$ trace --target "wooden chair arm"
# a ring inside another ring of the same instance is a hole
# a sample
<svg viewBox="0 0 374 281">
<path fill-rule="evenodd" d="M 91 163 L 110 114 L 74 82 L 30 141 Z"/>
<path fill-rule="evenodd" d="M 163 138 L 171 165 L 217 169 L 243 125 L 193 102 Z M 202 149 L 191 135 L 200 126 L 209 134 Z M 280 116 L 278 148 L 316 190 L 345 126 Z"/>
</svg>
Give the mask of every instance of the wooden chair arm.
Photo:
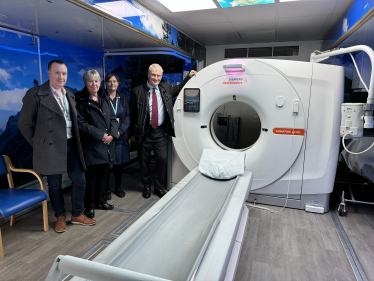
<svg viewBox="0 0 374 281">
<path fill-rule="evenodd" d="M 18 169 L 13 166 L 9 157 L 5 155 L 3 155 L 8 171 L 8 174 L 10 174 L 10 171 L 17 172 L 30 173 L 34 175 L 38 180 L 40 184 L 41 188 L 44 192 L 48 192 L 46 190 L 45 183 L 41 175 L 37 173 L 30 169 Z M 11 188 L 14 187 L 13 183 L 13 179 L 12 181 L 12 185 L 9 181 L 9 184 Z"/>
</svg>

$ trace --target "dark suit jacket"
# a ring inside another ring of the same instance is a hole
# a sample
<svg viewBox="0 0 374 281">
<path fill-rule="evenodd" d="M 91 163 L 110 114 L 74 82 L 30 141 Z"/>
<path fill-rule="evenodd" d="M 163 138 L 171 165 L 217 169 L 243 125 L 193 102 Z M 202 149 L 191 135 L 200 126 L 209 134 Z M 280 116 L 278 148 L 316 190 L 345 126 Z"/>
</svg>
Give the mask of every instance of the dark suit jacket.
<svg viewBox="0 0 374 281">
<path fill-rule="evenodd" d="M 143 136 L 148 132 L 150 115 L 149 117 L 149 99 L 150 93 L 146 83 L 133 89 L 130 99 L 130 125 L 129 129 L 130 133 L 130 136 L 135 136 L 137 142 L 141 142 Z M 172 98 L 178 95 L 179 93 L 185 85 L 191 78 L 188 74 L 182 82 L 178 85 L 173 86 L 166 83 L 162 83 L 158 84 L 161 96 L 165 109 L 165 119 L 164 123 L 165 131 L 168 135 L 175 137 L 174 127 L 173 104 Z"/>
<path fill-rule="evenodd" d="M 39 86 L 29 89 L 23 99 L 23 105 L 20 113 L 20 117 L 18 123 L 19 128 L 25 139 L 30 143 L 33 148 L 33 170 L 38 173 L 45 175 L 61 174 L 67 171 L 67 135 L 66 122 L 62 112 L 50 88 L 49 81 Z M 66 95 L 70 108 L 70 114 L 72 122 L 72 132 L 77 148 L 82 167 L 86 169 L 84 158 L 79 135 L 75 97 L 70 91 L 66 89 Z"/>
</svg>

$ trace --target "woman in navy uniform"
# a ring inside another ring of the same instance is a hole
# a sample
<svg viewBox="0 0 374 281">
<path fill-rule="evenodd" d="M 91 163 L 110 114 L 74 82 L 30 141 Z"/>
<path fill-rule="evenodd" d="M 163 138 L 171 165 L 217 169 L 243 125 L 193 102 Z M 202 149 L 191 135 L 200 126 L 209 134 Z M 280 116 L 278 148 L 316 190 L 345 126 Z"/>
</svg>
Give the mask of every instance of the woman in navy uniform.
<svg viewBox="0 0 374 281">
<path fill-rule="evenodd" d="M 105 77 L 106 90 L 106 94 L 110 101 L 112 110 L 116 116 L 119 125 L 118 134 L 118 138 L 115 142 L 115 160 L 111 163 L 113 166 L 115 181 L 115 194 L 121 198 L 125 196 L 125 192 L 122 188 L 121 185 L 123 166 L 124 163 L 130 161 L 129 149 L 129 145 L 128 141 L 129 137 L 128 130 L 130 123 L 130 112 L 127 97 L 118 91 L 117 90 L 119 83 L 119 79 L 116 75 L 112 73 L 108 73 Z M 111 193 L 108 180 L 106 195 L 106 199 L 109 200 L 111 199 Z"/>
</svg>

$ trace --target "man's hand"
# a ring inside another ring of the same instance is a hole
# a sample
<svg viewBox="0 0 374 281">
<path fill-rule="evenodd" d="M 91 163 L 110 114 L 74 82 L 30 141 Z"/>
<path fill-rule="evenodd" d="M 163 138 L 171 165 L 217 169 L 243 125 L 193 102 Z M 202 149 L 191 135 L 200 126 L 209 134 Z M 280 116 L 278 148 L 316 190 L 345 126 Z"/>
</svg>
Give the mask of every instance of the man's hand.
<svg viewBox="0 0 374 281">
<path fill-rule="evenodd" d="M 105 132 L 102 140 L 105 144 L 105 140 L 106 140 L 108 136 L 107 132 L 106 134 Z"/>
<path fill-rule="evenodd" d="M 196 76 L 197 72 L 195 70 L 191 70 L 190 74 L 189 72 L 189 77 L 191 77 Z"/>
<path fill-rule="evenodd" d="M 118 133 L 118 138 L 119 138 L 121 134 L 120 133 L 119 131 Z"/>
<path fill-rule="evenodd" d="M 135 136 L 132 136 L 130 137 L 131 141 L 135 143 Z"/>
<path fill-rule="evenodd" d="M 104 144 L 108 144 L 109 145 L 113 139 L 114 138 L 110 135 L 109 134 L 105 140 L 104 139 Z"/>
</svg>

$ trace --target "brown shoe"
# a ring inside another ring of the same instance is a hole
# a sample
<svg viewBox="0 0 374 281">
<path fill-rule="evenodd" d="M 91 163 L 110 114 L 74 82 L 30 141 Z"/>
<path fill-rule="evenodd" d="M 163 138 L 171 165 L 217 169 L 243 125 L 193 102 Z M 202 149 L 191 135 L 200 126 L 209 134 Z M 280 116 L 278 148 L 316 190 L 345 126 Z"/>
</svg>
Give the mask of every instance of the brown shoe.
<svg viewBox="0 0 374 281">
<path fill-rule="evenodd" d="M 81 215 L 77 217 L 71 216 L 71 223 L 76 224 L 88 226 L 91 226 L 96 224 L 96 220 L 86 217 L 83 213 Z"/>
<path fill-rule="evenodd" d="M 59 233 L 65 232 L 66 228 L 66 215 L 62 215 L 58 217 L 55 224 L 55 231 Z"/>
</svg>

